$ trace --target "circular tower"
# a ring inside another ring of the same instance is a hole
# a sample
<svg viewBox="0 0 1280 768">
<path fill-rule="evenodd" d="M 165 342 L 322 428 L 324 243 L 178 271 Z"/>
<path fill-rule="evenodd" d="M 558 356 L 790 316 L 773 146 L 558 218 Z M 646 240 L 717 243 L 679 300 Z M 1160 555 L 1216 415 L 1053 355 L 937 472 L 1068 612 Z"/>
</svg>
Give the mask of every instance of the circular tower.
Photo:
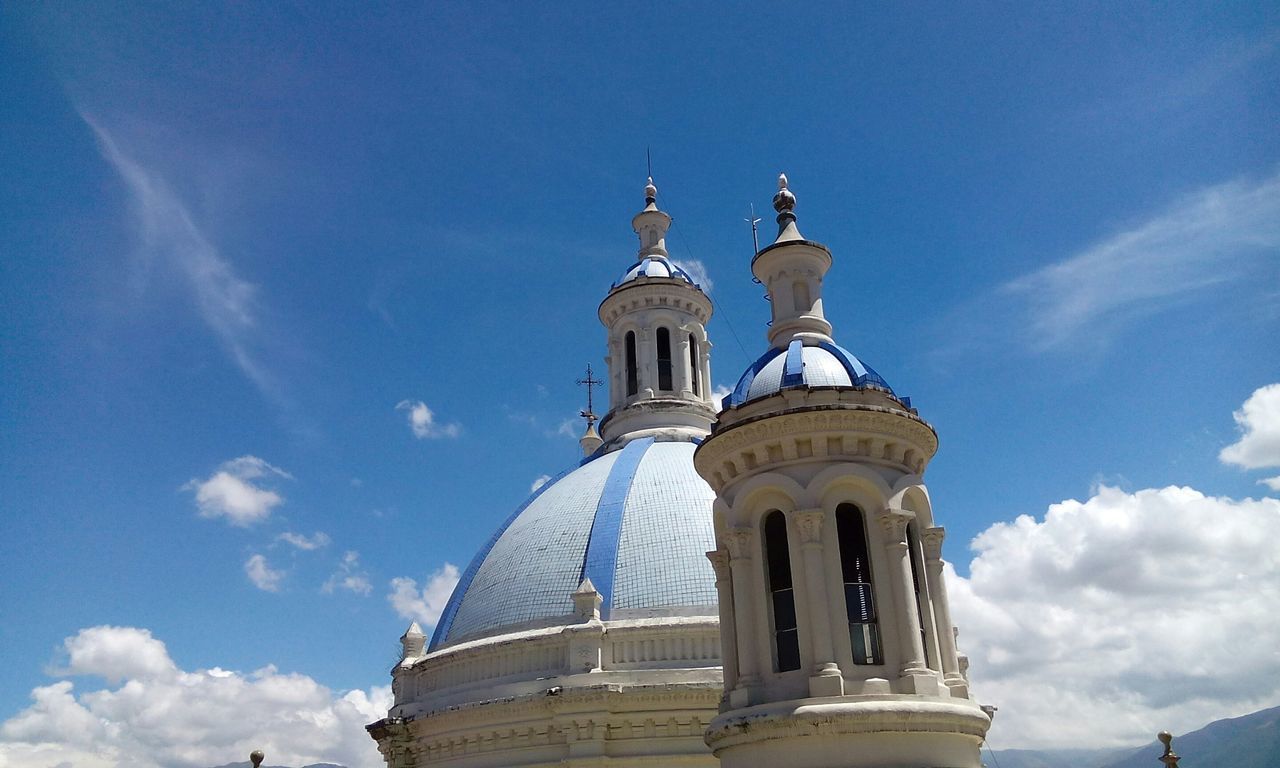
<svg viewBox="0 0 1280 768">
<path fill-rule="evenodd" d="M 705 740 L 726 768 L 766 765 L 877 768 L 980 768 L 979 749 L 991 720 L 969 696 L 949 612 L 940 551 L 944 532 L 935 522 L 923 474 L 938 445 L 935 431 L 879 374 L 835 342 L 823 311 L 822 282 L 833 261 L 829 249 L 800 235 L 794 214 L 795 198 L 782 175 L 774 204 L 780 231 L 775 241 L 755 254 L 751 271 L 767 289 L 773 312 L 768 338 L 771 348 L 745 371 L 694 459 L 696 469 L 715 491 L 714 519 L 717 549 L 707 554 L 717 571 L 725 684 L 721 713 L 708 728 Z"/>
</svg>

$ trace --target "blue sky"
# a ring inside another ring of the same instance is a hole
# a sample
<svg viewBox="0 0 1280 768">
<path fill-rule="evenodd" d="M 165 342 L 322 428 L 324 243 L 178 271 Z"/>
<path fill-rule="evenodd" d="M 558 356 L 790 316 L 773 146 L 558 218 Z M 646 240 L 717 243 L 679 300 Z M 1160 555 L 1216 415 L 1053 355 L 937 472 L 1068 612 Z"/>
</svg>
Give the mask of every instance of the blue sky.
<svg viewBox="0 0 1280 768">
<path fill-rule="evenodd" d="M 69 8 L 6 5 L 0 21 L 0 617 L 0 743 L 42 743 L 31 693 L 70 680 L 76 695 L 128 678 L 74 656 L 87 628 L 120 627 L 183 670 L 278 670 L 305 676 L 337 695 L 384 685 L 409 614 L 431 610 L 420 589 L 464 563 L 535 482 L 575 461 L 582 393 L 573 381 L 605 352 L 595 307 L 636 249 L 628 221 L 641 205 L 648 148 L 661 206 L 675 217 L 673 255 L 705 267 L 719 309 L 711 325 L 713 382 L 727 387 L 764 348 L 767 306 L 749 275 L 748 204 L 766 212 L 778 171 L 789 174 L 802 230 L 836 253 L 825 301 L 838 338 L 907 395 L 940 433 L 941 449 L 927 477 L 965 593 L 972 559 L 1017 531 L 1048 535 L 1051 504 L 1083 499 L 1061 515 L 1140 507 L 1169 485 L 1193 489 L 1220 507 L 1159 495 L 1178 514 L 1222 515 L 1257 533 L 1277 524 L 1272 411 L 1264 386 L 1280 382 L 1280 16 L 1272 3 L 1183 5 L 897 6 L 600 7 L 595 4 L 370 8 L 323 4 L 175 8 L 92 3 Z M 1178 722 L 1280 700 L 1276 687 L 1239 697 L 1206 695 L 1185 679 L 1200 708 L 1145 707 Z M 1009 742 L 1051 742 L 1015 718 Z M 1280 636 L 1275 619 L 1252 613 L 1233 618 Z M 1274 562 L 1248 577 L 1280 590 Z M 1016 700 L 1016 678 L 989 689 Z M 1044 524 L 1002 527 L 1022 514 Z"/>
</svg>

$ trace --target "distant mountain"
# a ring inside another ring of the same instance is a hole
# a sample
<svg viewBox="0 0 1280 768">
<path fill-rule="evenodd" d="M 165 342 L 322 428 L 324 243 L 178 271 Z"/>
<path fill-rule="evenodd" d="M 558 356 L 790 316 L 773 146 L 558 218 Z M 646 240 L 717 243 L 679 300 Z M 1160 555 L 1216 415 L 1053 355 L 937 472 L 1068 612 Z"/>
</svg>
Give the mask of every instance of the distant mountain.
<svg viewBox="0 0 1280 768">
<path fill-rule="evenodd" d="M 1129 753 L 1130 749 L 1078 749 L 1036 750 L 1018 749 L 994 750 L 994 760 L 989 752 L 984 749 L 983 756 L 984 763 L 991 768 L 1102 768 L 1107 762 Z"/>
<path fill-rule="evenodd" d="M 1280 764 L 1280 706 L 1240 717 L 1216 721 L 1196 731 L 1173 738 L 1173 750 L 1180 758 L 1180 768 L 1277 768 Z M 1164 749 L 1158 742 L 1153 742 L 1116 761 L 1105 764 L 1104 768 L 1157 768 L 1159 764 L 1156 760 Z"/>
</svg>

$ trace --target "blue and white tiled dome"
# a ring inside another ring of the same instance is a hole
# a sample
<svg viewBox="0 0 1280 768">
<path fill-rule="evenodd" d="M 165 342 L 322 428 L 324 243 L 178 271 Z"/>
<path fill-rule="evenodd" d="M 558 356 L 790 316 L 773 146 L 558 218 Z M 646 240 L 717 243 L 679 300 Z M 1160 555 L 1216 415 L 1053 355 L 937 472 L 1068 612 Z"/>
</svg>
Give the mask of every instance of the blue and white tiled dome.
<svg viewBox="0 0 1280 768">
<path fill-rule="evenodd" d="M 823 342 L 810 346 L 804 345 L 800 339 L 793 339 L 785 351 L 776 347 L 769 350 L 745 371 L 733 391 L 724 401 L 724 407 L 736 407 L 746 402 L 771 395 L 792 387 L 818 387 L 831 386 L 865 388 L 874 387 L 896 396 L 886 381 L 872 369 L 847 350 L 833 343 Z"/>
<path fill-rule="evenodd" d="M 698 287 L 698 284 L 690 274 L 677 264 L 669 259 L 658 255 L 651 255 L 644 257 L 627 269 L 619 279 L 615 281 L 611 287 L 615 288 L 642 277 L 649 278 L 670 278 L 681 279 Z"/>
<path fill-rule="evenodd" d="M 711 509 L 715 493 L 693 470 L 693 442 L 655 442 L 652 437 L 630 441 L 620 450 L 600 455 L 544 484 L 498 529 L 465 570 L 440 619 L 431 642 L 432 649 L 503 632 L 563 622 L 573 611 L 571 594 L 586 576 L 603 597 L 602 616 L 607 619 L 670 615 L 716 615 L 715 575 L 704 553 L 715 548 Z"/>
</svg>

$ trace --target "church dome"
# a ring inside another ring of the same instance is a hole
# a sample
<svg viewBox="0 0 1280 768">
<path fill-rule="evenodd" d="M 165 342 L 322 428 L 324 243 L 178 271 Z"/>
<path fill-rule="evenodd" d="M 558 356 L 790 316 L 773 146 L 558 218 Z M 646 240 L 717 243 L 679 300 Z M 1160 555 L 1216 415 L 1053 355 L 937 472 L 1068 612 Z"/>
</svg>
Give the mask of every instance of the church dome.
<svg viewBox="0 0 1280 768">
<path fill-rule="evenodd" d="M 641 278 L 672 278 L 684 281 L 696 287 L 700 287 L 690 274 L 669 258 L 657 255 L 650 255 L 642 258 L 626 270 L 621 277 L 612 284 L 611 288 L 615 289 L 625 284 Z"/>
<path fill-rule="evenodd" d="M 465 570 L 439 621 L 431 645 L 432 650 L 470 640 L 531 628 L 576 622 L 571 594 L 588 577 L 603 599 L 601 613 L 604 619 L 717 615 L 714 573 L 704 553 L 716 548 L 711 513 L 714 493 L 693 468 L 693 441 L 661 442 L 650 436 L 629 441 L 622 449 L 593 456 L 538 488 L 495 532 Z"/>
<path fill-rule="evenodd" d="M 833 343 L 822 341 L 814 345 L 804 345 L 801 339 L 793 339 L 786 349 L 772 348 L 750 366 L 742 375 L 733 391 L 724 401 L 724 407 L 737 407 L 746 402 L 776 394 L 782 390 L 794 387 L 844 387 L 880 389 L 896 397 L 888 383 L 876 372 L 847 350 Z"/>
</svg>

